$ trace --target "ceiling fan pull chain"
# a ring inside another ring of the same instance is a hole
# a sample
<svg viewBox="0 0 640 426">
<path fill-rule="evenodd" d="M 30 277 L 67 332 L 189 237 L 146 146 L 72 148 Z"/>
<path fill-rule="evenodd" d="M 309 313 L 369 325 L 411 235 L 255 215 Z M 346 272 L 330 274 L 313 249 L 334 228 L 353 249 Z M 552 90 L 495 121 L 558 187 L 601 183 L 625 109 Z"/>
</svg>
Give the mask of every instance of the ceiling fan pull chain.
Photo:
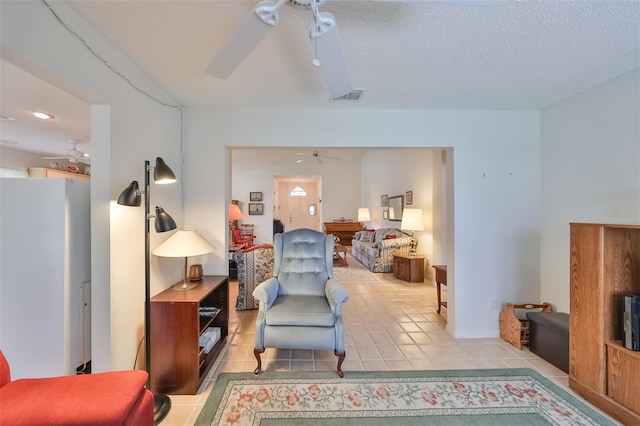
<svg viewBox="0 0 640 426">
<path fill-rule="evenodd" d="M 314 57 L 312 61 L 312 63 L 315 67 L 319 67 L 321 65 L 320 61 L 317 56 L 317 38 L 313 37 L 314 45 Z M 317 21 L 318 13 L 317 4 L 317 0 L 313 0 L 313 10 L 315 17 L 314 16 L 315 23 L 316 28 L 318 24 Z"/>
</svg>

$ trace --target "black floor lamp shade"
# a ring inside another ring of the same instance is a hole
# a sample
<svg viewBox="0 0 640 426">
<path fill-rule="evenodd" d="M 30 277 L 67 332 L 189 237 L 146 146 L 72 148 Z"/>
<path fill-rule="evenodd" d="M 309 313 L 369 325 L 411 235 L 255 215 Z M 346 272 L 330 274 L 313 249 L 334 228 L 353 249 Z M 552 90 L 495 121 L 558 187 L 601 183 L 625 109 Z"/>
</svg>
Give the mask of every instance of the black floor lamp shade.
<svg viewBox="0 0 640 426">
<path fill-rule="evenodd" d="M 156 213 L 155 228 L 156 232 L 161 233 L 169 231 L 178 228 L 175 222 L 170 215 L 166 213 L 162 207 L 156 206 Z"/>
<path fill-rule="evenodd" d="M 141 206 L 141 194 L 139 190 L 139 185 L 137 181 L 132 181 L 128 187 L 121 193 L 117 201 L 118 205 L 131 206 Z"/>
</svg>

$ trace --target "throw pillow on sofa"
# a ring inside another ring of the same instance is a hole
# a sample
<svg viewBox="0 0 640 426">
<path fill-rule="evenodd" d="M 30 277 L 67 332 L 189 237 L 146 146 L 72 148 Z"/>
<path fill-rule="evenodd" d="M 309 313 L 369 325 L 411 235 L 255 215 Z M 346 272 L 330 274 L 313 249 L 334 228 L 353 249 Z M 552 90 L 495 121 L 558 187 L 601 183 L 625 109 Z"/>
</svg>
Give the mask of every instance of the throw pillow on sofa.
<svg viewBox="0 0 640 426">
<path fill-rule="evenodd" d="M 386 240 L 392 239 L 396 239 L 398 237 L 395 235 L 390 234 L 388 235 L 387 235 L 383 238 Z"/>
<path fill-rule="evenodd" d="M 368 243 L 372 243 L 374 240 L 375 233 L 373 232 L 363 231 L 362 236 L 361 234 L 361 239 L 360 241 Z"/>
</svg>

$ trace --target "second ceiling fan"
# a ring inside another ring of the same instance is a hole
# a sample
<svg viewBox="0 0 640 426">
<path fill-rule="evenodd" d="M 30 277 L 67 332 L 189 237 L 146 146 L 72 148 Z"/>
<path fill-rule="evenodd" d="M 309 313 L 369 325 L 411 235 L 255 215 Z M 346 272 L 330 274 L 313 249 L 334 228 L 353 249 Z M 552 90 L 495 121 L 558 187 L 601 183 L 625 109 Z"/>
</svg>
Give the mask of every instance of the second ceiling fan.
<svg viewBox="0 0 640 426">
<path fill-rule="evenodd" d="M 319 12 L 318 7 L 328 0 L 278 0 L 277 2 L 265 1 L 258 3 L 251 13 L 247 16 L 236 31 L 217 53 L 207 68 L 207 73 L 218 78 L 227 78 L 279 21 L 279 11 L 287 3 L 293 7 L 313 11 L 313 16 L 308 26 L 308 35 L 314 47 L 315 53 L 313 64 L 321 69 L 333 100 L 349 93 L 353 88 L 335 19 L 331 13 L 325 12 Z"/>
<path fill-rule="evenodd" d="M 322 154 L 318 151 L 313 151 L 310 153 L 303 153 L 299 152 L 295 154 L 302 156 L 310 157 L 316 160 L 316 162 L 320 165 L 324 164 L 323 163 L 323 159 L 341 160 L 340 159 L 340 157 Z M 305 161 L 305 159 L 300 159 L 295 162 L 299 163 Z"/>
</svg>

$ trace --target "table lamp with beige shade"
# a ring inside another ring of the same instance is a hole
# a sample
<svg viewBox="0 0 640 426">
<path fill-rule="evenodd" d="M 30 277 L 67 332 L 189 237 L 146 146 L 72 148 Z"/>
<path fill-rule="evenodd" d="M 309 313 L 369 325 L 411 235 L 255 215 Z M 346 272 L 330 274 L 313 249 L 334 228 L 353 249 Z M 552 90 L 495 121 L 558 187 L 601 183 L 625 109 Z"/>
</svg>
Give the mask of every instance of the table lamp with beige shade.
<svg viewBox="0 0 640 426">
<path fill-rule="evenodd" d="M 402 230 L 411 231 L 411 244 L 409 250 L 409 255 L 414 256 L 416 255 L 417 242 L 414 236 L 414 231 L 424 231 L 424 224 L 423 213 L 422 209 L 404 208 L 402 214 L 402 218 L 400 227 Z"/>
<path fill-rule="evenodd" d="M 198 273 L 197 273 L 190 279 L 187 271 L 188 257 L 204 255 L 213 252 L 215 248 L 200 234 L 194 230 L 182 230 L 177 232 L 168 239 L 153 251 L 153 254 L 160 257 L 184 257 L 184 269 L 183 282 L 177 284 L 171 287 L 174 290 L 187 290 L 195 287 L 201 276 L 201 265 Z M 198 265 L 192 265 L 196 267 L 196 271 Z"/>
<path fill-rule="evenodd" d="M 369 208 L 364 207 L 366 208 L 358 208 L 358 222 L 360 222 L 363 229 L 366 228 L 365 223 L 366 222 L 371 220 Z"/>
</svg>

